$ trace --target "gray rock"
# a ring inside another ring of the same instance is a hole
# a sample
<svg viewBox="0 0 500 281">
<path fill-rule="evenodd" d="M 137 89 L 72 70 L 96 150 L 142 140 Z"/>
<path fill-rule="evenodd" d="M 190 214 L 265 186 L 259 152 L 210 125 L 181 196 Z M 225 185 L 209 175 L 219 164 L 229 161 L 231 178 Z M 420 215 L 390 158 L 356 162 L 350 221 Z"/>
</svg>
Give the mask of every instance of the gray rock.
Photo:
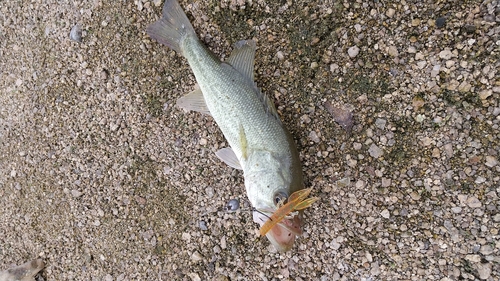
<svg viewBox="0 0 500 281">
<path fill-rule="evenodd" d="M 378 145 L 372 144 L 369 149 L 368 151 L 371 157 L 372 156 L 374 158 L 378 158 L 382 156 L 384 151 L 377 146 Z"/>
<path fill-rule="evenodd" d="M 357 56 L 359 53 L 360 49 L 356 46 L 353 46 L 348 49 L 348 53 L 349 57 L 353 58 Z"/>
</svg>

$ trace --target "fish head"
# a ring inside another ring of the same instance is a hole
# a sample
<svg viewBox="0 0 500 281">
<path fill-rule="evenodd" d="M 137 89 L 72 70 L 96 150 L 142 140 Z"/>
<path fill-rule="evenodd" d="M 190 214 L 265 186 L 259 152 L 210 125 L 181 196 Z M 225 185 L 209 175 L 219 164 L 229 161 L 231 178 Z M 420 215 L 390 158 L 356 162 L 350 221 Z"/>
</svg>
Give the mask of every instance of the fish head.
<svg viewBox="0 0 500 281">
<path fill-rule="evenodd" d="M 248 197 L 254 209 L 253 216 L 254 221 L 262 227 L 269 219 L 279 207 L 283 205 L 291 194 L 295 191 L 291 189 L 293 176 L 292 177 L 290 166 L 287 159 L 280 159 L 264 153 L 258 157 L 249 157 L 254 159 L 249 159 L 248 164 L 244 170 L 245 174 L 245 185 Z M 287 251 L 292 247 L 297 235 L 302 235 L 302 212 L 294 212 L 289 214 L 271 228 L 265 235 L 278 251 Z"/>
</svg>

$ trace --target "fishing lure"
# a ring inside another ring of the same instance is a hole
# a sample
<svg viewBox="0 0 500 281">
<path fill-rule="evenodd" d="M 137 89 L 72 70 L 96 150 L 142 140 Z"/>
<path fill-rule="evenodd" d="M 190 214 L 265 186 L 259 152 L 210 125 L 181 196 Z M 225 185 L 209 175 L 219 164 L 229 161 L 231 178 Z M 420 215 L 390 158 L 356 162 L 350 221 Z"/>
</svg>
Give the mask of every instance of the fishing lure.
<svg viewBox="0 0 500 281">
<path fill-rule="evenodd" d="M 260 234 L 263 236 L 267 234 L 275 225 L 279 223 L 287 216 L 296 211 L 302 210 L 310 206 L 320 198 L 318 197 L 314 197 L 306 199 L 312 190 L 312 188 L 308 188 L 297 191 L 290 195 L 287 203 L 277 209 L 268 220 L 264 223 L 260 229 Z"/>
</svg>

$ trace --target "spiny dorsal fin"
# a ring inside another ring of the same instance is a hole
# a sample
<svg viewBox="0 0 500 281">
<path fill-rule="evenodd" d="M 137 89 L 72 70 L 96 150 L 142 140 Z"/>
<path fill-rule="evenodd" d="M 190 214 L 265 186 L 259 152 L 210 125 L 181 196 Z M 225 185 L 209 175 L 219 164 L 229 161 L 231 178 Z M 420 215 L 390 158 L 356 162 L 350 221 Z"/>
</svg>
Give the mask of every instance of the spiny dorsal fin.
<svg viewBox="0 0 500 281">
<path fill-rule="evenodd" d="M 265 94 L 260 91 L 260 88 L 259 91 L 260 96 L 261 94 L 262 101 L 265 107 L 267 113 L 273 115 L 277 120 L 281 122 L 273 101 Z"/>
</svg>

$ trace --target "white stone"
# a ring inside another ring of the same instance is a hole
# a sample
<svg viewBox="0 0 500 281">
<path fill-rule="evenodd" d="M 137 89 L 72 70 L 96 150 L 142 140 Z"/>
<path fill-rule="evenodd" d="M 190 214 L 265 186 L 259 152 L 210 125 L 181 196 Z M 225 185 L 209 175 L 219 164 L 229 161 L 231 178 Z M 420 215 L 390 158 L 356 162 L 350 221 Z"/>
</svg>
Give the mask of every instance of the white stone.
<svg viewBox="0 0 500 281">
<path fill-rule="evenodd" d="M 477 197 L 473 196 L 471 196 L 467 198 L 467 205 L 471 208 L 478 208 L 482 206 L 482 204 Z"/>
<path fill-rule="evenodd" d="M 453 54 L 449 48 L 445 48 L 445 50 L 444 50 L 439 53 L 439 57 L 442 59 L 448 60 L 452 58 Z"/>
<path fill-rule="evenodd" d="M 381 216 L 384 218 L 389 219 L 390 217 L 390 212 L 386 209 L 385 209 L 381 212 Z"/>
<path fill-rule="evenodd" d="M 475 266 L 477 266 L 477 269 L 479 276 L 480 279 L 485 280 L 489 278 L 491 274 L 491 264 L 489 263 L 479 263 Z"/>
<path fill-rule="evenodd" d="M 368 151 L 371 157 L 372 156 L 374 158 L 378 158 L 382 156 L 384 151 L 377 146 L 378 145 L 372 144 L 369 149 Z"/>
<path fill-rule="evenodd" d="M 357 56 L 359 53 L 360 49 L 356 46 L 353 46 L 348 49 L 348 53 L 349 57 L 353 58 Z"/>
<path fill-rule="evenodd" d="M 392 18 L 394 15 L 396 11 L 392 8 L 389 8 L 386 13 L 386 15 L 390 18 Z"/>
</svg>

